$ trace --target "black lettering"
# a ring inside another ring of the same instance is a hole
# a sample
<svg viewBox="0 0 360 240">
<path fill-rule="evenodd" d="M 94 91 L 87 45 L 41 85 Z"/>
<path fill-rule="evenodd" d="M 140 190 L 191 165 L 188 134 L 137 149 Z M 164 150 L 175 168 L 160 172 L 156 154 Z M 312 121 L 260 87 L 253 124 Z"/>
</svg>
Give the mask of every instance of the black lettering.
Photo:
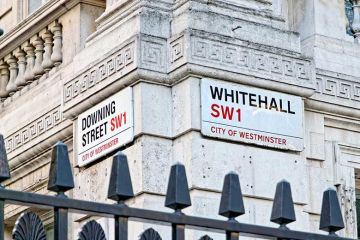
<svg viewBox="0 0 360 240">
<path fill-rule="evenodd" d="M 257 107 L 256 100 L 256 94 L 254 94 L 250 93 L 249 96 L 249 105 L 253 107 Z"/>
<path fill-rule="evenodd" d="M 228 97 L 232 98 L 231 99 L 231 102 L 234 102 L 234 90 L 230 90 L 231 94 L 230 92 L 229 94 L 227 89 L 225 89 L 225 101 L 228 101 Z"/>
<path fill-rule="evenodd" d="M 86 118 L 83 118 L 82 121 L 82 130 L 85 130 L 86 128 Z"/>
<path fill-rule="evenodd" d="M 282 99 L 280 99 L 279 102 L 280 108 L 280 112 L 288 113 L 287 112 L 287 110 L 283 109 L 282 106 Z"/>
<path fill-rule="evenodd" d="M 111 114 L 114 114 L 116 110 L 115 105 L 115 101 L 112 101 L 111 104 Z"/>
<path fill-rule="evenodd" d="M 291 111 L 291 105 L 289 100 L 288 103 L 288 113 L 291 114 L 295 114 L 295 112 L 293 111 Z"/>
<path fill-rule="evenodd" d="M 86 142 L 86 134 L 83 134 L 82 139 L 82 146 L 85 147 L 87 143 Z"/>
<path fill-rule="evenodd" d="M 274 98 L 272 98 L 270 104 L 269 110 L 272 110 L 274 107 L 276 111 L 279 111 L 276 101 L 276 99 Z"/>
<path fill-rule="evenodd" d="M 211 94 L 213 99 L 215 100 L 217 99 L 221 101 L 222 99 L 223 92 L 223 88 L 220 88 L 220 91 L 216 86 L 214 90 L 213 86 L 210 86 Z"/>
<path fill-rule="evenodd" d="M 268 102 L 267 98 L 268 99 L 266 95 L 263 100 L 261 96 L 262 95 L 258 95 L 258 100 L 259 108 L 263 108 L 267 109 L 268 107 Z M 262 107 L 262 104 L 264 104 L 264 107 Z"/>
<path fill-rule="evenodd" d="M 238 92 L 241 96 L 242 94 L 242 104 L 245 105 L 246 103 L 246 95 L 248 95 L 248 93 L 239 91 Z"/>
</svg>

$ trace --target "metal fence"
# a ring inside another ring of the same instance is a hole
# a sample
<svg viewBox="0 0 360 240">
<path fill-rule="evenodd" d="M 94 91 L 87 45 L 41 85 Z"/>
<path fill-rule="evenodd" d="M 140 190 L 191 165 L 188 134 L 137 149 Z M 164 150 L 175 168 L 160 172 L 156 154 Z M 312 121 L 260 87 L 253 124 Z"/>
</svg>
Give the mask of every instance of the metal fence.
<svg viewBox="0 0 360 240">
<path fill-rule="evenodd" d="M 230 173 L 225 176 L 219 210 L 219 214 L 227 218 L 229 220 L 220 220 L 186 215 L 181 210 L 191 206 L 191 202 L 185 169 L 183 165 L 179 164 L 173 165 L 171 169 L 166 197 L 165 206 L 175 211 L 171 213 L 128 207 L 124 202 L 134 197 L 129 169 L 126 156 L 120 152 L 113 157 L 113 161 L 108 192 L 108 198 L 114 200 L 117 204 L 106 204 L 68 198 L 64 193 L 74 188 L 74 184 L 67 147 L 64 143 L 58 142 L 53 149 L 48 184 L 48 189 L 57 193 L 56 196 L 43 195 L 6 189 L 1 185 L 0 190 L 0 240 L 4 240 L 4 209 L 5 203 L 39 207 L 47 207 L 54 210 L 54 240 L 68 240 L 68 212 L 74 212 L 114 218 L 115 222 L 115 230 L 114 235 L 116 240 L 128 240 L 128 224 L 129 218 L 139 221 L 153 221 L 171 224 L 173 240 L 184 240 L 186 227 L 194 227 L 224 231 L 224 238 L 228 240 L 239 239 L 239 236 L 253 236 L 257 238 L 312 240 L 344 240 L 350 238 L 343 238 L 336 235 L 336 231 L 343 229 L 344 225 L 336 191 L 329 189 L 324 192 L 319 228 L 329 233 L 328 235 L 290 230 L 286 225 L 296 220 L 290 185 L 287 181 L 282 181 L 277 184 L 270 221 L 279 224 L 278 228 L 242 223 L 238 222 L 235 218 L 245 213 L 238 174 Z M 13 230 L 12 237 L 17 240 L 45 240 L 46 236 L 43 224 L 40 219 L 35 213 L 29 212 L 22 214 L 17 221 Z M 77 238 L 79 240 L 106 240 L 103 228 L 95 221 L 90 221 L 83 226 Z M 10 178 L 10 173 L 5 149 L 3 136 L 0 134 L 0 183 Z M 141 233 L 140 240 L 158 240 L 162 239 L 158 232 L 151 228 Z M 210 240 L 209 236 L 205 235 L 199 239 Z"/>
</svg>

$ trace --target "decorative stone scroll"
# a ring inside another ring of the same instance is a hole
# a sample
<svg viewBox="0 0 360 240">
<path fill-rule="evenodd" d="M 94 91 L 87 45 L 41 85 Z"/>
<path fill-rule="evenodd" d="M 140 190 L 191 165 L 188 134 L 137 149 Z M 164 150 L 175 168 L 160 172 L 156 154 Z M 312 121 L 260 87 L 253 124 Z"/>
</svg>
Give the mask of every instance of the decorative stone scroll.
<svg viewBox="0 0 360 240">
<path fill-rule="evenodd" d="M 46 235 L 42 221 L 40 219 L 35 213 L 30 212 L 28 213 L 23 213 L 17 221 L 13 230 L 12 236 L 14 240 L 46 240 Z"/>
<path fill-rule="evenodd" d="M 59 106 L 54 109 L 35 120 L 28 125 L 22 128 L 9 136 L 5 139 L 5 143 L 7 151 L 7 153 L 10 153 L 21 146 L 30 141 L 41 135 L 47 131 L 51 129 L 60 123 L 64 120 L 63 115 L 61 111 L 60 106 Z"/>
</svg>

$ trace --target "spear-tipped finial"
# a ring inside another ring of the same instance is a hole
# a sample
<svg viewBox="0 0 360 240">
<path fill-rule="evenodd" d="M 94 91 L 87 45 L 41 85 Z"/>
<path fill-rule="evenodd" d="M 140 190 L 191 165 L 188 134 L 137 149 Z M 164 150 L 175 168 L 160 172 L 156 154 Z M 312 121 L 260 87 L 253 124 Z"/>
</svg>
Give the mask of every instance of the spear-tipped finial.
<svg viewBox="0 0 360 240">
<path fill-rule="evenodd" d="M 69 158 L 67 145 L 62 142 L 58 142 L 54 147 L 52 153 L 48 185 L 48 190 L 56 192 L 60 195 L 69 190 L 74 188 L 74 182 Z"/>
<path fill-rule="evenodd" d="M 340 230 L 344 228 L 344 224 L 340 206 L 337 195 L 336 191 L 332 189 L 327 189 L 323 194 L 322 207 L 321 212 L 320 225 L 320 229 L 329 232 L 330 235 L 334 235 L 336 231 Z"/>
<path fill-rule="evenodd" d="M 280 224 L 280 227 L 285 227 L 286 224 L 296 221 L 296 218 L 294 209 L 294 205 L 292 197 L 291 188 L 290 183 L 285 180 L 281 180 L 277 185 L 273 205 L 271 216 L 271 221 Z"/>
<path fill-rule="evenodd" d="M 177 212 L 181 212 L 181 210 L 189 206 L 191 206 L 191 202 L 188 185 L 186 173 L 184 165 L 178 163 L 172 166 L 171 169 L 168 185 L 165 203 L 165 206 L 169 208 L 173 209 Z"/>
<path fill-rule="evenodd" d="M 244 214 L 245 212 L 242 193 L 241 190 L 239 178 L 237 174 L 233 172 L 231 172 L 225 176 L 222 192 L 221 200 L 220 204 L 219 213 L 221 215 L 229 218 L 230 219 L 234 219 L 234 218 Z"/>
<path fill-rule="evenodd" d="M 121 202 L 134 197 L 132 185 L 131 177 L 128 165 L 127 156 L 121 152 L 118 152 L 113 158 L 113 160 L 109 185 L 108 194 L 108 198 L 116 201 Z"/>
<path fill-rule="evenodd" d="M 0 183 L 8 179 L 10 179 L 10 172 L 8 162 L 5 145 L 4 139 L 3 135 L 0 134 Z"/>
</svg>

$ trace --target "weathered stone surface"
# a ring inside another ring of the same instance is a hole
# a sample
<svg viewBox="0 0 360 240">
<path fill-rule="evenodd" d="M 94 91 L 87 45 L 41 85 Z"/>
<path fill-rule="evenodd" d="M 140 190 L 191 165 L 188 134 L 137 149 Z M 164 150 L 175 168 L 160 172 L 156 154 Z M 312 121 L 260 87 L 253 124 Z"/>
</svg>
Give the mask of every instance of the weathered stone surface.
<svg viewBox="0 0 360 240">
<path fill-rule="evenodd" d="M 133 86 L 135 141 L 121 148 L 128 158 L 135 198 L 125 202 L 132 206 L 168 211 L 163 205 L 171 165 L 179 161 L 186 166 L 192 204 L 184 213 L 223 219 L 218 213 L 223 177 L 230 171 L 235 171 L 239 176 L 244 197 L 245 213 L 238 221 L 278 227 L 270 221 L 271 208 L 277 182 L 284 179 L 291 183 L 297 221 L 288 225 L 290 229 L 318 231 L 323 190 L 336 184 L 341 203 L 346 229 L 340 233 L 355 238 L 356 228 L 354 211 L 355 169 L 360 168 L 360 144 L 359 103 L 360 49 L 351 37 L 346 35 L 342 1 L 302 0 L 226 0 L 211 1 L 189 0 L 156 0 L 150 1 L 108 0 L 104 10 L 104 1 L 90 0 L 79 5 L 77 0 L 72 0 L 62 7 L 64 0 L 59 0 L 54 7 L 29 18 L 30 23 L 24 23 L 23 28 L 17 27 L 10 35 L 0 39 L 1 58 L 45 30 L 54 27 L 54 19 L 63 25 L 63 64 L 53 69 L 45 76 L 18 91 L 0 104 L 0 132 L 4 134 L 12 176 L 6 183 L 8 188 L 46 193 L 46 180 L 48 173 L 51 146 L 58 140 L 66 140 L 69 147 L 73 145 L 73 122 L 80 113 L 127 86 Z M 282 92 L 303 97 L 305 103 L 304 114 L 305 150 L 297 153 L 209 138 L 201 135 L 201 123 L 200 80 L 205 77 Z M 107 194 L 112 158 L 108 156 L 82 168 L 74 168 L 75 190 L 69 194 L 76 198 L 110 203 Z M 166 240 L 172 235 L 169 226 L 130 222 L 129 239 L 137 239 L 144 230 L 152 227 Z M 0 25 L 5 24 L 5 30 L 13 27 L 11 21 L 16 7 L 0 19 Z M 114 229 L 112 220 L 99 219 L 108 239 Z M 9 222 L 25 208 L 7 206 L 6 215 Z M 76 236 L 77 230 L 85 220 L 83 215 L 75 215 L 71 235 Z M 198 239 L 206 233 L 189 229 L 186 233 L 188 239 Z M 76 149 L 69 148 L 71 161 L 76 164 Z M 10 8 L 0 3 L 0 16 Z M 212 239 L 221 239 L 223 235 L 207 233 Z M 49 22 L 45 21 L 47 14 L 51 16 Z M 1 88 L 5 81 L 0 78 Z"/>
</svg>

